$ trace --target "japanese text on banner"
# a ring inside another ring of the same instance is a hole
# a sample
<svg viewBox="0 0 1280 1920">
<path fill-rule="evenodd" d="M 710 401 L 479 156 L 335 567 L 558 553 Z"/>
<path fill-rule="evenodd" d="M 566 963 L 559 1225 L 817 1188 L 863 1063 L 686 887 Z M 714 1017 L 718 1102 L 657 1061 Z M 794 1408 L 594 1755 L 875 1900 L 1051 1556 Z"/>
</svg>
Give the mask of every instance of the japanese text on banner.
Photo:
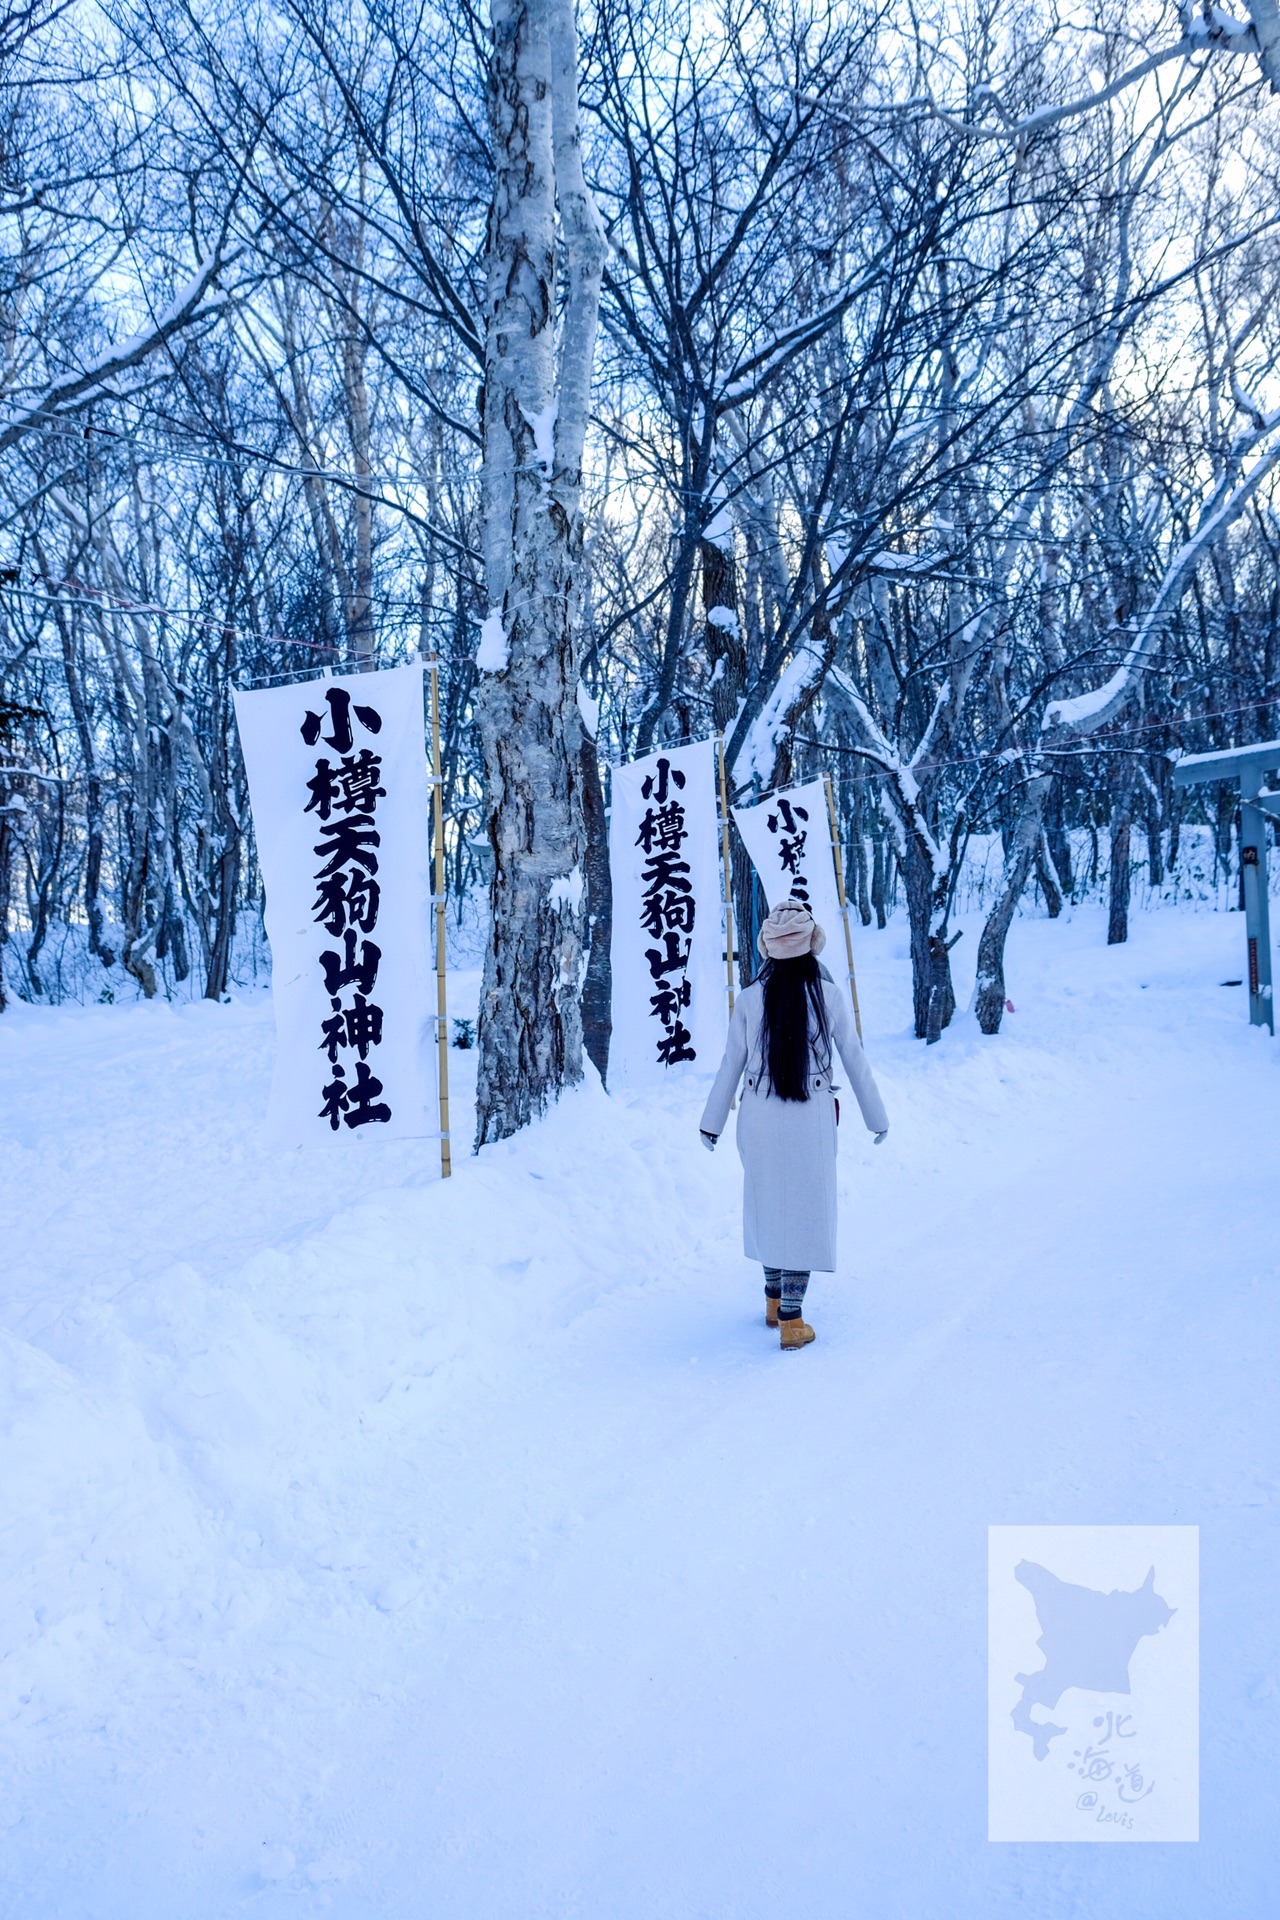
<svg viewBox="0 0 1280 1920">
<path fill-rule="evenodd" d="M 837 933 L 841 917 L 824 783 L 819 780 L 776 793 L 753 807 L 734 807 L 733 818 L 758 874 L 770 910 L 788 896 L 803 900 L 831 941 Z"/>
<path fill-rule="evenodd" d="M 428 808 L 420 666 L 239 694 L 236 702 L 264 882 L 278 1044 L 268 1128 L 282 1143 L 359 1133 L 419 1136 L 435 1130 L 435 1068 L 430 1046 L 428 908 L 430 898 Z"/>
<path fill-rule="evenodd" d="M 614 889 L 612 964 L 613 986 L 613 1036 L 610 1059 L 611 1081 L 662 1078 L 672 1068 L 715 1070 L 726 1032 L 722 906 L 714 773 L 714 742 L 691 746 L 667 749 L 614 771 L 610 842 Z"/>
<path fill-rule="evenodd" d="M 376 877 L 381 837 L 375 825 L 376 803 L 387 795 L 380 782 L 383 759 L 364 744 L 355 753 L 352 720 L 371 736 L 382 732 L 382 716 L 370 705 L 354 704 L 344 687 L 326 691 L 330 731 L 322 734 L 322 716 L 307 710 L 299 730 L 308 746 L 322 740 L 342 756 L 335 767 L 325 755 L 317 759 L 305 811 L 315 811 L 324 835 L 312 850 L 320 863 L 313 875 L 318 891 L 312 915 L 343 948 L 323 950 L 317 958 L 330 1008 L 319 1044 L 328 1059 L 333 1077 L 323 1089 L 321 1115 L 336 1132 L 343 1121 L 349 1128 L 392 1120 L 392 1108 L 380 1097 L 386 1089 L 368 1065 L 369 1052 L 381 1049 L 384 1012 L 372 999 L 382 955 L 380 947 L 367 937 L 377 925 L 381 895 Z M 357 1055 L 352 1082 L 347 1079 L 350 1052 Z"/>
</svg>

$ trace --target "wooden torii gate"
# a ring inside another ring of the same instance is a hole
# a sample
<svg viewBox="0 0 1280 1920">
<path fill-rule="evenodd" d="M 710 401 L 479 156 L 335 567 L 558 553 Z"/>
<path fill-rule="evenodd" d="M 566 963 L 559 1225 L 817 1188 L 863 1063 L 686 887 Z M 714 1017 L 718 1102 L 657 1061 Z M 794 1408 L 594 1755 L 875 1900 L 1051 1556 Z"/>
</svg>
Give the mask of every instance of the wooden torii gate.
<svg viewBox="0 0 1280 1920">
<path fill-rule="evenodd" d="M 1275 1034 L 1269 917 L 1266 820 L 1280 821 L 1280 792 L 1262 789 L 1263 776 L 1280 768 L 1280 740 L 1226 750 L 1183 756 L 1173 764 L 1173 781 L 1178 786 L 1225 782 L 1237 785 L 1241 800 L 1241 853 L 1246 924 L 1249 1007 L 1251 1024 L 1264 1025 Z"/>
</svg>

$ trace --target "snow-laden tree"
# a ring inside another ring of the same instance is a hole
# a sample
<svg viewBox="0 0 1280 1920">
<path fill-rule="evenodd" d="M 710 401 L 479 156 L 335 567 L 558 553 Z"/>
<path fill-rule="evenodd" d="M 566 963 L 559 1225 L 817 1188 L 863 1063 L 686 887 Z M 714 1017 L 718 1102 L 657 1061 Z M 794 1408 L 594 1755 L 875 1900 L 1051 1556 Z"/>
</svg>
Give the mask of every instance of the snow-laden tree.
<svg viewBox="0 0 1280 1920">
<path fill-rule="evenodd" d="M 1123 936 L 1130 870 L 1176 868 L 1184 810 L 1164 755 L 1280 731 L 1280 540 L 1275 513 L 1278 132 L 1268 8 L 1097 7 L 1086 28 L 1030 6 L 951 0 L 910 12 L 839 3 L 701 10 L 667 0 L 595 8 L 583 25 L 557 0 L 479 11 L 392 0 L 290 0 L 248 11 L 224 0 L 110 0 L 104 12 L 20 12 L 0 32 L 0 326 L 0 926 L 6 980 L 22 994 L 170 990 L 191 973 L 216 998 L 244 966 L 260 891 L 230 701 L 235 687 L 434 654 L 441 668 L 448 882 L 456 903 L 491 890 L 478 1136 L 493 1140 L 528 1120 L 581 1072 L 583 995 L 597 1065 L 608 1047 L 606 762 L 722 730 L 736 798 L 830 771 L 847 840 L 849 886 L 868 924 L 901 900 L 910 919 L 916 1031 L 936 1040 L 951 1014 L 955 889 L 976 837 L 1002 872 L 981 941 L 978 1019 L 994 1031 L 1004 1004 L 1003 940 L 1028 887 L 1053 911 L 1081 887 L 1108 886 L 1113 934 Z M 1209 815 L 1220 871 L 1232 858 L 1231 804 Z M 751 943 L 752 875 L 740 845 L 733 871 Z"/>
</svg>

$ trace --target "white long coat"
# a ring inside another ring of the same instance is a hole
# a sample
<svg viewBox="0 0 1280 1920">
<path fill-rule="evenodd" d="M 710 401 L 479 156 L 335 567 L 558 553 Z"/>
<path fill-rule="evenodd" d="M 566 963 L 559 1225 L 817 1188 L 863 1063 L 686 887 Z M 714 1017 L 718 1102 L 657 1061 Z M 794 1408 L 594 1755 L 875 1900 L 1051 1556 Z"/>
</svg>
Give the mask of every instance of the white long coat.
<svg viewBox="0 0 1280 1920">
<path fill-rule="evenodd" d="M 811 1053 L 810 1097 L 804 1102 L 783 1101 L 767 1090 L 767 1074 L 762 1075 L 760 1036 L 764 989 L 757 981 L 737 999 L 724 1057 L 702 1115 L 701 1130 L 720 1136 L 740 1080 L 743 1084 L 735 1137 L 744 1169 L 744 1251 L 747 1257 L 769 1266 L 799 1270 L 833 1271 L 836 1264 L 837 1193 L 836 1184 L 837 1131 L 832 1066 Z M 879 1133 L 889 1124 L 880 1094 L 858 1038 L 847 992 L 836 987 L 822 969 L 823 991 L 831 1038 L 869 1130 Z"/>
</svg>

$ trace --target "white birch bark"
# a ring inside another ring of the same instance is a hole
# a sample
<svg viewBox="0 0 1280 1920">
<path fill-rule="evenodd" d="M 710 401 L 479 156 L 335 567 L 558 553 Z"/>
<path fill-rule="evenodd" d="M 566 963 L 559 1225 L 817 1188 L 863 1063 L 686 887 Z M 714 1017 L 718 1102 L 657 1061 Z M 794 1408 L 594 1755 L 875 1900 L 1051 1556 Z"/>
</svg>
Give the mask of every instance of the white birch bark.
<svg viewBox="0 0 1280 1920">
<path fill-rule="evenodd" d="M 494 868 L 481 1014 L 476 1145 L 509 1136 L 582 1075 L 581 986 L 585 839 L 580 765 L 581 723 L 577 700 L 582 524 L 580 491 L 604 245 L 581 166 L 573 0 L 493 0 L 489 109 L 495 168 L 487 273 L 484 427 L 484 561 L 489 610 L 478 660 L 483 675 L 477 706 Z"/>
</svg>

